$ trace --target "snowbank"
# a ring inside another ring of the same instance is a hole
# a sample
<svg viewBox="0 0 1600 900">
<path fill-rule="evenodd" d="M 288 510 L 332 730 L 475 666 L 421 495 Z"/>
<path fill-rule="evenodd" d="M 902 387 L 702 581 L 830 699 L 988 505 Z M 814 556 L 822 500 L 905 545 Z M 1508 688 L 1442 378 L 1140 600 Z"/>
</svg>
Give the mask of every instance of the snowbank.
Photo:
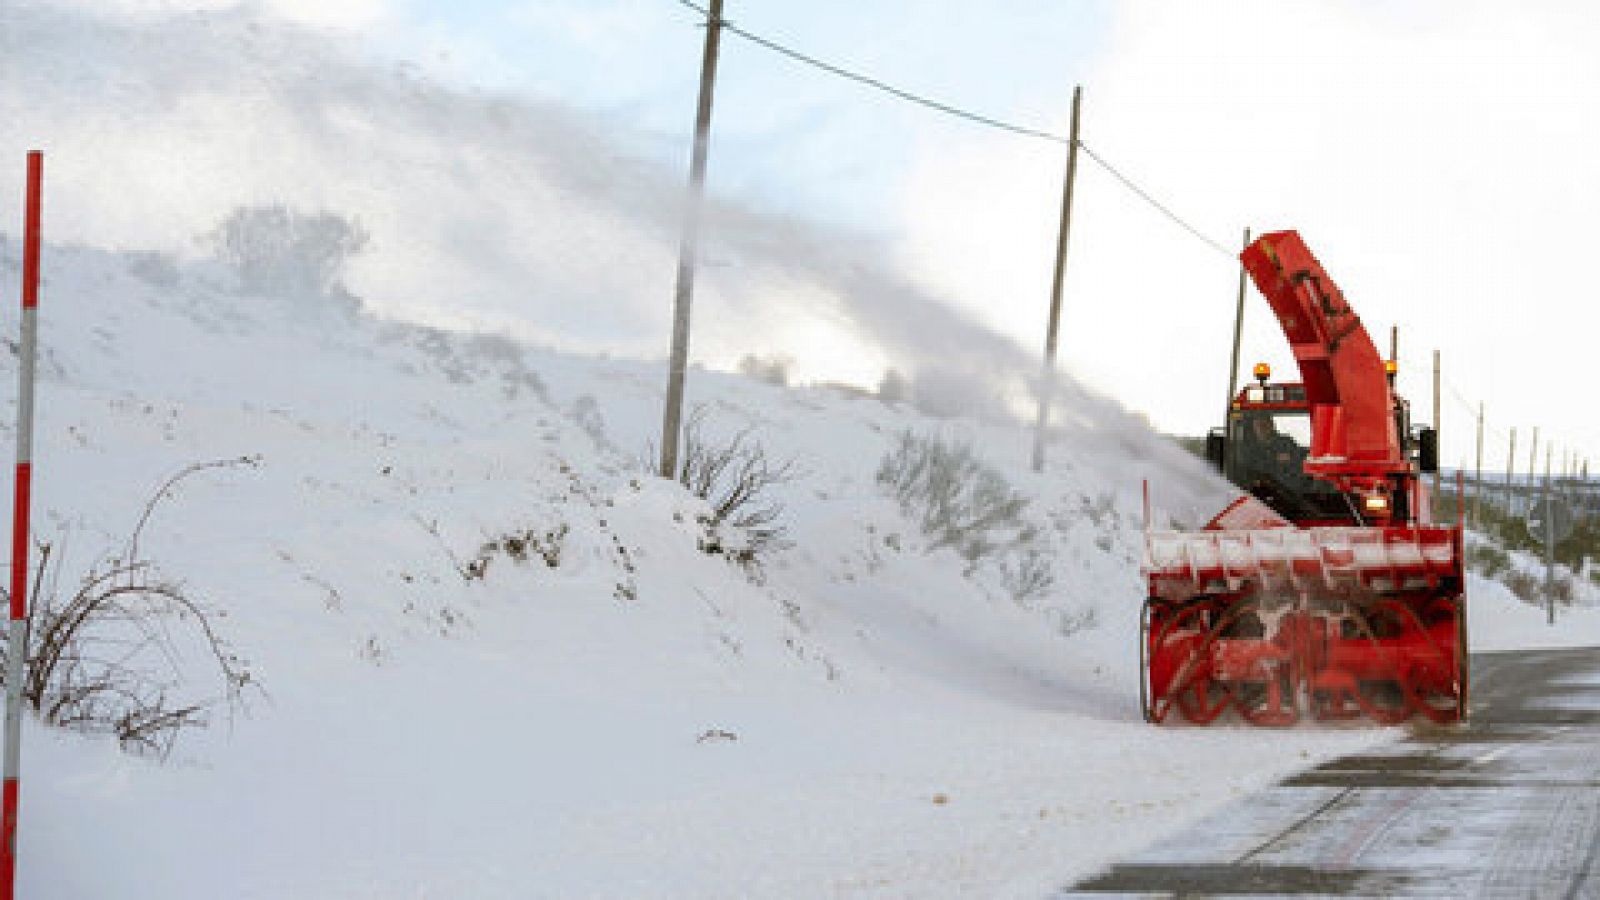
<svg viewBox="0 0 1600 900">
<path fill-rule="evenodd" d="M 791 543 L 754 572 L 702 550 L 704 502 L 643 472 L 638 461 L 656 427 L 661 377 L 658 364 L 563 356 L 506 341 L 379 321 L 337 302 L 238 294 L 225 271 L 80 248 L 49 248 L 37 499 L 42 538 L 64 548 L 69 571 L 122 540 L 156 485 L 195 461 L 254 456 L 259 465 L 204 471 L 182 482 L 150 522 L 142 548 L 192 592 L 227 612 L 222 627 L 265 687 L 246 714 L 190 736 L 166 763 L 123 755 L 104 738 L 28 729 L 21 886 L 35 897 L 653 896 L 1039 894 L 1298 766 L 1381 739 L 1377 732 L 1151 729 L 1137 719 L 1135 656 L 1140 479 L 1152 477 L 1158 499 L 1210 481 L 1186 456 L 1151 459 L 1133 442 L 1114 455 L 1093 442 L 1058 444 L 1042 477 L 1027 470 L 1028 432 L 1015 426 L 929 419 L 863 395 L 694 372 L 691 395 L 720 433 L 743 429 L 805 473 L 779 489 Z M 992 558 L 969 559 L 932 543 L 875 479 L 880 460 L 905 431 L 962 441 L 1029 500 L 1022 525 L 1053 566 L 1049 587 L 1018 600 Z M 505 533 L 541 534 L 557 563 L 493 554 L 481 578 L 463 578 L 463 563 Z"/>
</svg>

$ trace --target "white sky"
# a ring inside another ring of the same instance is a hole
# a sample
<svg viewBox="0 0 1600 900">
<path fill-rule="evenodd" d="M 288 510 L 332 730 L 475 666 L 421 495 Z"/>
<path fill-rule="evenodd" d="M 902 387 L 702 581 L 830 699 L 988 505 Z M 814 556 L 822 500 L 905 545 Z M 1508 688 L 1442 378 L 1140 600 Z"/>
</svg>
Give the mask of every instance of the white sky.
<svg viewBox="0 0 1600 900">
<path fill-rule="evenodd" d="M 1390 324 L 1400 325 L 1405 390 L 1429 420 L 1431 350 L 1444 354 L 1446 462 L 1471 459 L 1470 403 L 1486 403 L 1488 464 L 1502 464 L 1509 427 L 1519 427 L 1523 467 L 1531 425 L 1582 455 L 1600 454 L 1600 423 L 1588 410 L 1589 360 L 1600 343 L 1595 292 L 1580 265 L 1596 235 L 1589 212 L 1600 199 L 1600 170 L 1592 162 L 1600 131 L 1600 4 L 1586 3 L 1405 2 L 1011 3 L 728 0 L 726 15 L 742 26 L 885 80 L 992 115 L 1064 132 L 1071 84 L 1086 85 L 1084 140 L 1215 239 L 1235 244 L 1243 227 L 1300 229 L 1384 346 Z M 712 186 L 777 207 L 860 225 L 890 237 L 914 276 L 1034 347 L 1043 323 L 1062 161 L 1059 149 L 953 122 L 804 68 L 731 37 L 726 43 L 711 162 Z M 1083 166 L 1068 278 L 1063 350 L 1065 366 L 1168 428 L 1195 432 L 1212 423 L 1223 400 L 1236 269 L 1088 165 Z M 499 63 L 481 77 L 553 93 L 644 130 L 665 154 L 685 155 L 699 32 L 673 0 L 436 4 L 414 1 L 391 6 L 394 21 L 445 46 L 455 41 L 492 48 Z M 1247 301 L 1246 363 L 1265 357 L 1283 374 L 1293 365 L 1255 293 Z M 471 77 L 475 64 L 454 58 L 458 73 Z"/>
<path fill-rule="evenodd" d="M 1201 3 L 911 0 L 867 5 L 844 0 L 727 0 L 726 15 L 741 26 L 909 89 L 1001 118 L 1064 132 L 1072 84 L 1085 85 L 1084 140 L 1209 235 L 1233 245 L 1244 227 L 1300 229 L 1383 345 L 1391 323 L 1400 325 L 1404 388 L 1424 420 L 1430 418 L 1429 353 L 1442 349 L 1446 376 L 1445 462 L 1471 458 L 1468 402 L 1488 405 L 1487 464 L 1502 466 L 1508 429 L 1517 426 L 1522 467 L 1531 425 L 1579 453 L 1600 458 L 1600 426 L 1585 403 L 1600 322 L 1587 269 L 1600 182 L 1593 149 L 1600 140 L 1600 4 L 1271 0 Z M 1026 344 L 1041 345 L 1063 159 L 1060 148 L 956 122 L 800 66 L 730 36 L 725 41 L 710 167 L 713 190 L 775 211 L 838 224 L 868 235 L 916 280 Z M 259 0 L 260 12 L 334 30 L 367 47 L 458 83 L 551 97 L 600 118 L 626 145 L 676 167 L 686 163 L 701 33 L 693 13 L 671 0 L 363 0 L 347 3 Z M 1222 407 L 1237 267 L 1185 234 L 1084 160 L 1069 267 L 1062 349 L 1065 367 L 1168 429 L 1196 433 L 1213 423 Z M 1285 377 L 1293 367 L 1258 295 L 1248 299 L 1244 365 L 1264 357 Z M 801 370 L 819 377 L 846 374 L 821 335 L 795 338 Z M 232 8 L 221 0 L 118 0 L 139 15 L 190 7 Z"/>
</svg>

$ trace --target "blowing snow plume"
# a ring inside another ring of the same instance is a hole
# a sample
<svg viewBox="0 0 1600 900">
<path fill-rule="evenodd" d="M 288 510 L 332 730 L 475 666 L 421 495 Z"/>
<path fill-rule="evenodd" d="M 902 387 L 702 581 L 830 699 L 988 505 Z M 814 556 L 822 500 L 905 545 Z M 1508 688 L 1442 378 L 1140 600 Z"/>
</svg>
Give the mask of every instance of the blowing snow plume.
<svg viewBox="0 0 1600 900">
<path fill-rule="evenodd" d="M 9 126 L 0 138 L 0 159 L 19 159 L 29 146 L 43 147 L 51 156 L 50 228 L 54 239 L 190 258 L 207 252 L 206 236 L 244 207 L 328 211 L 358 224 L 367 241 L 346 272 L 346 285 L 375 314 L 442 326 L 502 332 L 567 349 L 659 357 L 665 348 L 683 197 L 683 172 L 644 160 L 581 114 L 547 99 L 457 89 L 427 81 L 407 65 L 374 61 L 339 36 L 270 20 L 251 7 L 138 16 L 65 10 L 46 3 L 12 3 L 0 10 L 0 111 Z M 885 268 L 872 239 L 758 211 L 734 199 L 714 196 L 708 204 L 704 261 L 697 291 L 694 348 L 697 359 L 724 366 L 747 353 L 786 353 L 819 374 L 870 383 L 892 366 L 952 401 L 948 412 L 982 414 L 1024 405 L 1038 368 L 1035 356 Z M 1122 408 L 1063 377 L 1057 421 L 1109 458 L 1162 460 L 1166 469 L 1188 461 Z M 14 221 L 16 197 L 4 193 L 0 214 Z"/>
</svg>

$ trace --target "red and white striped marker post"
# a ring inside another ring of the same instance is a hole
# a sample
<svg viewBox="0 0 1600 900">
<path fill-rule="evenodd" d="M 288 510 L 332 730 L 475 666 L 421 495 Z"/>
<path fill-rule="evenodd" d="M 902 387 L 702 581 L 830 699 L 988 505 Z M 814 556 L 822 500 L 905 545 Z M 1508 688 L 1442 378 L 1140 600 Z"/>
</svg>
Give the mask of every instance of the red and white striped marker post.
<svg viewBox="0 0 1600 900">
<path fill-rule="evenodd" d="M 17 440 L 9 621 L 5 680 L 6 698 L 3 765 L 3 819 L 0 823 L 0 900 L 14 900 L 17 845 L 22 706 L 22 686 L 27 648 L 27 604 L 32 441 L 37 330 L 36 313 L 38 299 L 42 170 L 42 153 L 35 151 L 28 154 L 19 368 L 19 402 L 16 428 Z"/>
</svg>

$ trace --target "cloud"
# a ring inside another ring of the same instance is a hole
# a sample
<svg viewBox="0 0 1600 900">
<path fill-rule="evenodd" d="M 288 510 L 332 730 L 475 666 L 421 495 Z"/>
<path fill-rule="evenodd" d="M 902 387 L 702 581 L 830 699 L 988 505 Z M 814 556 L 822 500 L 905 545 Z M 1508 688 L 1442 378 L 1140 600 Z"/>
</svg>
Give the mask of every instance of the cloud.
<svg viewBox="0 0 1600 900">
<path fill-rule="evenodd" d="M 372 62 L 344 35 L 269 22 L 243 6 L 144 19 L 66 13 L 42 4 L 0 10 L 8 78 L 0 86 L 0 112 L 12 126 L 0 138 L 0 151 L 16 159 L 31 145 L 47 149 L 51 183 L 49 220 L 56 238 L 195 256 L 206 251 L 197 239 L 240 205 L 277 203 L 356 216 L 372 235 L 372 251 L 355 264 L 352 287 L 381 310 L 446 323 L 476 323 L 567 346 L 656 355 L 667 329 L 683 197 L 683 172 L 642 160 L 619 137 L 554 101 L 440 86 L 403 65 Z M 702 358 L 736 357 L 752 350 L 753 337 L 814 328 L 817 319 L 904 356 L 921 354 L 951 361 L 981 352 L 1007 352 L 1010 343 L 950 311 L 878 263 L 859 238 L 757 210 L 727 197 L 711 198 L 696 344 Z M 14 217 L 14 198 L 3 197 L 0 209 Z"/>
<path fill-rule="evenodd" d="M 1446 379 L 1464 396 L 1489 406 L 1491 465 L 1503 454 L 1503 428 L 1539 423 L 1561 440 L 1600 452 L 1600 423 L 1579 414 L 1599 320 L 1571 263 L 1589 257 L 1590 209 L 1600 194 L 1600 171 L 1591 164 L 1600 122 L 1585 112 L 1600 103 L 1600 8 L 1584 3 L 1495 4 L 1484 2 L 1358 3 L 1273 0 L 1198 4 L 1119 3 L 1117 28 L 1086 87 L 1083 140 L 1197 226 L 1231 247 L 1243 227 L 1300 229 L 1386 350 L 1389 324 L 1401 326 L 1402 384 L 1423 419 L 1430 418 L 1430 351 L 1442 348 Z M 1082 166 L 1067 285 L 1062 349 L 1071 369 L 1169 427 L 1196 432 L 1221 417 L 1237 269 L 1119 187 L 1091 162 Z M 1059 153 L 977 136 L 924 149 L 906 202 L 907 252 L 939 284 L 1007 306 L 987 318 L 1017 337 L 1040 336 L 1061 169 Z M 1263 355 L 1281 372 L 1294 370 L 1283 341 L 1254 292 L 1248 302 L 1246 362 Z M 1446 462 L 1472 458 L 1474 436 L 1462 405 L 1447 391 L 1444 425 Z"/>
<path fill-rule="evenodd" d="M 121 16 L 136 19 L 148 19 L 193 13 L 237 10 L 296 24 L 319 27 L 346 28 L 370 27 L 386 19 L 391 11 L 387 0 L 242 0 L 56 0 L 55 6 L 103 17 Z"/>
<path fill-rule="evenodd" d="M 236 7 L 145 19 L 64 12 L 44 5 L 0 7 L 0 119 L 0 159 L 20 160 L 28 146 L 42 146 L 47 154 L 46 228 L 51 239 L 194 257 L 208 253 L 203 236 L 240 206 L 278 204 L 309 212 L 327 210 L 358 219 L 372 240 L 349 271 L 349 287 L 378 313 L 435 325 L 503 331 L 560 348 L 664 357 L 685 193 L 683 171 L 640 159 L 623 136 L 552 100 L 447 87 L 420 77 L 411 67 L 367 59 L 354 35 L 263 20 L 256 10 Z M 714 193 L 706 208 L 704 259 L 696 291 L 693 358 L 731 368 L 745 353 L 794 355 L 800 377 L 854 376 L 870 387 L 889 365 L 1018 396 L 1039 373 L 1036 355 L 900 273 L 882 240 L 765 211 L 739 199 Z M 1138 418 L 1067 379 L 1060 391 L 1063 428 L 1078 434 L 1078 452 L 1149 459 L 1199 468 L 1177 448 L 1155 438 Z M 17 221 L 16 197 L 0 193 L 0 222 Z"/>
<path fill-rule="evenodd" d="M 262 0 L 267 8 L 287 21 L 305 25 L 340 28 L 361 28 L 370 27 L 385 20 L 390 12 L 386 0 L 339 0 L 332 2 L 325 0 Z"/>
</svg>

